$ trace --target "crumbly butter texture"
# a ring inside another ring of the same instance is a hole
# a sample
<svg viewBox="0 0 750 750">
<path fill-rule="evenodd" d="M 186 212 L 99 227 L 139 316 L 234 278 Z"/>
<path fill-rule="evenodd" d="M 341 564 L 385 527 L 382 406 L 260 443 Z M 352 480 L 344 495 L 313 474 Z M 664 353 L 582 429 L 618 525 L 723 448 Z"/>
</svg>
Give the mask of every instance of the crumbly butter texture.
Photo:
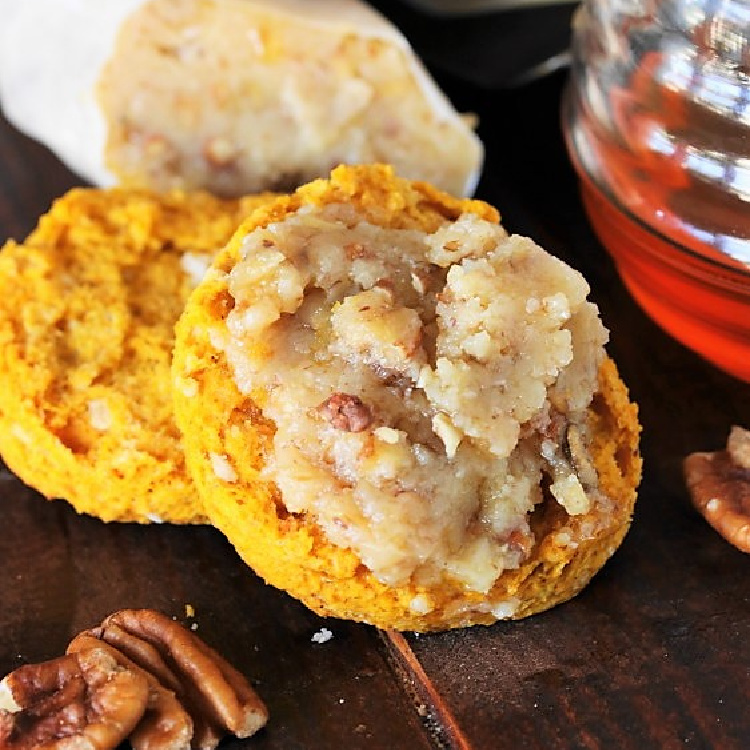
<svg viewBox="0 0 750 750">
<path fill-rule="evenodd" d="M 637 413 L 603 348 L 606 336 L 581 277 L 529 241 L 508 236 L 499 225 L 496 211 L 482 202 L 456 200 L 426 185 L 399 179 L 386 167 L 343 168 L 255 212 L 242 226 L 193 294 L 179 323 L 173 369 L 177 418 L 185 434 L 187 460 L 210 517 L 257 572 L 319 612 L 402 629 L 431 630 L 528 615 L 577 594 L 617 547 L 629 524 L 640 472 Z"/>
<path fill-rule="evenodd" d="M 408 177 L 430 180 L 451 192 L 471 194 L 482 166 L 483 148 L 468 119 L 459 115 L 425 70 L 401 33 L 362 0 L 161 0 L 36 0 L 8 4 L 0 30 L 0 99 L 9 120 L 53 149 L 71 168 L 99 185 L 122 184 L 155 188 L 206 189 L 221 195 L 240 195 L 295 186 L 326 173 L 338 163 L 391 162 Z"/>
<path fill-rule="evenodd" d="M 10 240 L 0 252 L 0 453 L 8 467 L 27 483 L 49 498 L 66 498 L 77 510 L 108 521 L 165 522 L 205 522 L 201 504 L 185 469 L 181 440 L 173 415 L 169 372 L 175 324 L 191 291 L 214 256 L 247 213 L 270 195 L 225 202 L 205 194 L 172 193 L 161 197 L 144 190 L 74 189 L 57 201 L 22 245 Z"/>
</svg>

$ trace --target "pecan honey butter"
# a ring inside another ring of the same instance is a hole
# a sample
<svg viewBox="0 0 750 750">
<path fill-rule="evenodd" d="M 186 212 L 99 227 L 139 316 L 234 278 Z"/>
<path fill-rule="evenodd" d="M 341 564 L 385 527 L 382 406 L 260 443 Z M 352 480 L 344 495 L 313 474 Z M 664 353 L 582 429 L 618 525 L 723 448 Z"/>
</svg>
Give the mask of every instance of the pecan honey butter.
<svg viewBox="0 0 750 750">
<path fill-rule="evenodd" d="M 328 181 L 319 180 L 252 213 L 193 294 L 178 325 L 173 373 L 177 416 L 185 437 L 187 460 L 210 517 L 257 572 L 319 612 L 402 629 L 431 630 L 528 615 L 575 595 L 615 550 L 629 526 L 640 471 L 637 413 L 603 348 L 608 336 L 581 276 L 528 239 L 507 234 L 487 203 L 454 199 L 426 185 L 399 179 L 386 167 L 340 167 Z"/>
<path fill-rule="evenodd" d="M 0 102 L 10 122 L 47 145 L 75 171 L 98 185 L 122 184 L 159 190 L 200 188 L 229 198 L 270 189 L 287 189 L 328 173 L 335 164 L 387 161 L 409 178 L 428 180 L 448 191 L 471 194 L 481 167 L 483 149 L 468 120 L 459 115 L 428 74 L 406 40 L 394 26 L 362 0 L 180 0 L 37 0 L 5 3 L 0 31 Z"/>
</svg>

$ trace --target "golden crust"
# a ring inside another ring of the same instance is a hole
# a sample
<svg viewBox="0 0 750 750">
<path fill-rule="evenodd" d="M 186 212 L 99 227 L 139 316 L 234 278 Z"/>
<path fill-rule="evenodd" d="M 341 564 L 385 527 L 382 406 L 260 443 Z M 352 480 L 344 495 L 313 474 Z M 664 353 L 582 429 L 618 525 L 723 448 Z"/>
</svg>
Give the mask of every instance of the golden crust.
<svg viewBox="0 0 750 750">
<path fill-rule="evenodd" d="M 487 600 L 509 604 L 507 614 L 517 619 L 545 609 L 576 595 L 617 548 L 629 527 L 640 475 L 637 411 L 610 360 L 605 360 L 600 373 L 600 392 L 590 410 L 594 441 L 593 452 L 602 490 L 612 501 L 612 508 L 572 519 L 559 510 L 540 514 L 534 521 L 539 541 L 529 560 L 521 568 L 503 573 L 488 596 L 467 592 L 461 584 L 446 577 L 440 586 L 427 588 L 411 584 L 391 588 L 378 581 L 350 550 L 331 545 L 314 523 L 286 511 L 275 487 L 262 479 L 259 472 L 273 428 L 254 403 L 236 389 L 224 355 L 210 346 L 209 329 L 223 323 L 231 303 L 223 273 L 210 273 L 193 294 L 178 324 L 173 371 L 177 419 L 184 432 L 187 461 L 213 524 L 225 533 L 243 559 L 270 583 L 284 589 L 321 614 L 368 622 L 383 628 L 424 631 L 493 622 L 507 613 L 496 607 L 494 614 L 483 607 Z M 397 179 L 387 167 L 339 167 L 328 181 L 319 180 L 252 213 L 214 263 L 217 269 L 227 271 L 238 259 L 242 237 L 255 228 L 283 218 L 304 204 L 319 205 L 344 201 L 353 202 L 371 222 L 390 227 L 418 227 L 431 232 L 442 222 L 468 210 L 496 222 L 498 212 L 483 202 L 455 200 L 425 185 Z M 213 472 L 211 454 L 228 457 L 236 473 L 236 481 L 224 482 Z M 432 609 L 423 615 L 410 607 L 414 598 Z M 187 379 L 196 384 L 195 395 L 187 396 L 182 385 Z"/>
<path fill-rule="evenodd" d="M 0 451 L 7 466 L 28 484 L 49 498 L 65 498 L 79 511 L 106 520 L 147 522 L 154 519 L 179 523 L 205 522 L 200 500 L 185 470 L 180 435 L 173 418 L 169 372 L 175 324 L 192 287 L 180 264 L 185 252 L 213 254 L 230 236 L 245 215 L 270 197 L 263 196 L 225 202 L 208 195 L 175 193 L 159 197 L 147 191 L 74 189 L 57 201 L 22 245 L 9 241 L 0 253 Z"/>
</svg>

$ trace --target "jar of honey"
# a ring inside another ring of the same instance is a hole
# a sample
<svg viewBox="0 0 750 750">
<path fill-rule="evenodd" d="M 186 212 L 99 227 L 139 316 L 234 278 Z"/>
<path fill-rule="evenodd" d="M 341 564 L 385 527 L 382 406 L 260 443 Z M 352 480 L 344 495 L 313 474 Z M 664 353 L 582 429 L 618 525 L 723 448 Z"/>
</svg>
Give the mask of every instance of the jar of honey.
<svg viewBox="0 0 750 750">
<path fill-rule="evenodd" d="M 580 177 L 584 204 L 594 229 L 614 259 L 624 282 L 642 308 L 673 336 L 734 376 L 750 381 L 750 2 L 746 0 L 584 0 L 573 21 L 571 74 L 563 105 L 563 125 L 569 152 Z"/>
</svg>

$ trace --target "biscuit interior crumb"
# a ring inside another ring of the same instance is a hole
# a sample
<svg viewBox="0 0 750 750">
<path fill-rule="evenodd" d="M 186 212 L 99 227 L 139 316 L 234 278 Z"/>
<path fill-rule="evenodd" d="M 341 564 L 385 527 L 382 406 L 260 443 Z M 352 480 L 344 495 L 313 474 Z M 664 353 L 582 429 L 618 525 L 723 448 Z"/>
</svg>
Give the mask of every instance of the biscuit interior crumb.
<svg viewBox="0 0 750 750">
<path fill-rule="evenodd" d="M 272 201 L 272 196 L 250 196 L 237 201 L 220 200 L 208 194 L 174 192 L 161 195 L 144 190 L 75 188 L 59 198 L 22 245 L 9 240 L 0 253 L 0 449 L 4 462 L 18 477 L 47 497 L 67 499 L 78 511 L 109 521 L 200 523 L 207 521 L 201 502 L 187 474 L 180 433 L 175 421 L 170 386 L 170 372 L 175 324 L 193 287 L 200 281 L 206 265 L 253 207 Z M 195 381 L 184 381 L 185 390 L 195 392 Z"/>
</svg>

